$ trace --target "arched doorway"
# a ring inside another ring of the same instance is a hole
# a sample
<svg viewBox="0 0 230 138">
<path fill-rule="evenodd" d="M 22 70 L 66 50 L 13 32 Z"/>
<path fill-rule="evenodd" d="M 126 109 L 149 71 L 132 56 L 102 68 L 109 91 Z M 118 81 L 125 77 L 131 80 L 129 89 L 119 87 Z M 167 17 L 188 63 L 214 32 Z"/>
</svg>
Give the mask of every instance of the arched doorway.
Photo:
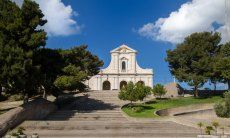
<svg viewBox="0 0 230 138">
<path fill-rule="evenodd" d="M 146 84 L 142 81 L 139 81 L 136 83 L 144 85 Z"/>
<path fill-rule="evenodd" d="M 121 81 L 120 84 L 120 89 L 121 89 L 126 86 L 127 86 L 127 82 L 125 81 Z"/>
<path fill-rule="evenodd" d="M 103 84 L 103 90 L 110 90 L 111 89 L 111 85 L 109 81 L 104 81 Z"/>
</svg>

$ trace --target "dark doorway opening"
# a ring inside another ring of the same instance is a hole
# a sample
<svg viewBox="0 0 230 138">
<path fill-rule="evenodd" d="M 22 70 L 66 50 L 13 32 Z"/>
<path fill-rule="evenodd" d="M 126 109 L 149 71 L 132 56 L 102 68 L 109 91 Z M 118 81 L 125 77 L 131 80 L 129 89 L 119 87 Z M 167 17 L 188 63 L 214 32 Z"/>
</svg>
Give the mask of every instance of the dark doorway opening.
<svg viewBox="0 0 230 138">
<path fill-rule="evenodd" d="M 103 90 L 110 90 L 111 89 L 111 85 L 109 81 L 104 81 L 103 84 Z"/>
<path fill-rule="evenodd" d="M 126 86 L 127 86 L 127 82 L 125 81 L 121 81 L 120 84 L 120 89 L 121 89 Z"/>
<path fill-rule="evenodd" d="M 146 84 L 142 81 L 139 81 L 136 83 L 144 85 Z"/>
</svg>

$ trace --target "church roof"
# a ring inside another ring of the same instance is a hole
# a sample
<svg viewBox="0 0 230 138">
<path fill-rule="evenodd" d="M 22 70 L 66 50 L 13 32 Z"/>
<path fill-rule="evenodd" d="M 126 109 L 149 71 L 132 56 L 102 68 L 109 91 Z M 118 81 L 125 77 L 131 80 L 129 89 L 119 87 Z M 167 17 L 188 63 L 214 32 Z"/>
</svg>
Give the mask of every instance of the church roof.
<svg viewBox="0 0 230 138">
<path fill-rule="evenodd" d="M 110 53 L 117 53 L 118 52 L 119 53 L 123 51 L 124 50 L 125 50 L 130 53 L 137 53 L 137 51 L 124 44 L 122 44 L 122 45 L 110 51 Z"/>
</svg>

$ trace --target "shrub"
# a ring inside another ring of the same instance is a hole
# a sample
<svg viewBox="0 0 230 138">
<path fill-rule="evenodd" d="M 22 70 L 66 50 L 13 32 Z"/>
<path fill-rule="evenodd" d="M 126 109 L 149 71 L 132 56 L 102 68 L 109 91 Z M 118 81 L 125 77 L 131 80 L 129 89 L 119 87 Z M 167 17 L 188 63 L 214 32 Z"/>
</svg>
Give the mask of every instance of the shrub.
<svg viewBox="0 0 230 138">
<path fill-rule="evenodd" d="M 18 127 L 17 129 L 17 133 L 20 135 L 23 135 L 25 130 L 26 129 L 22 127 Z"/>
<path fill-rule="evenodd" d="M 160 97 L 160 98 L 166 94 L 167 92 L 164 87 L 164 86 L 160 84 L 156 84 L 152 90 L 155 97 Z"/>
<path fill-rule="evenodd" d="M 205 125 L 201 122 L 200 122 L 198 124 L 197 122 L 197 126 L 200 128 L 200 132 L 202 135 L 202 127 Z"/>
<path fill-rule="evenodd" d="M 126 85 L 128 86 L 123 87 L 119 93 L 118 98 L 119 96 L 119 99 L 123 100 L 127 100 L 131 102 L 131 103 L 137 101 L 137 96 L 135 94 L 135 90 L 134 92 L 135 85 L 131 82 L 130 82 Z"/>
<path fill-rule="evenodd" d="M 119 93 L 118 98 L 119 96 L 119 99 L 123 100 L 127 100 L 131 102 L 131 103 L 139 100 L 141 101 L 150 94 L 151 94 L 151 88 L 147 86 L 143 86 L 145 85 L 139 83 L 135 84 L 132 82 L 130 82 L 126 85 L 128 86 L 123 87 Z"/>
<path fill-rule="evenodd" d="M 144 99 L 145 98 L 149 95 L 151 94 L 151 88 L 140 83 L 136 83 L 134 91 L 135 91 L 136 95 L 138 100 L 143 101 Z"/>
<path fill-rule="evenodd" d="M 132 107 L 132 111 L 136 112 L 137 113 L 141 112 L 145 109 L 141 106 L 136 106 L 138 107 Z"/>
<path fill-rule="evenodd" d="M 215 121 L 214 122 L 213 120 L 212 125 L 215 129 L 216 135 L 217 133 L 218 127 L 220 126 L 219 122 Z"/>
<path fill-rule="evenodd" d="M 222 117 L 229 118 L 230 116 L 230 91 L 224 93 L 224 97 L 223 101 L 219 102 L 216 104 L 215 104 L 214 108 L 217 116 Z"/>
<path fill-rule="evenodd" d="M 211 132 L 214 130 L 212 126 L 206 126 L 205 131 L 205 132 L 207 135 L 211 135 Z"/>
</svg>

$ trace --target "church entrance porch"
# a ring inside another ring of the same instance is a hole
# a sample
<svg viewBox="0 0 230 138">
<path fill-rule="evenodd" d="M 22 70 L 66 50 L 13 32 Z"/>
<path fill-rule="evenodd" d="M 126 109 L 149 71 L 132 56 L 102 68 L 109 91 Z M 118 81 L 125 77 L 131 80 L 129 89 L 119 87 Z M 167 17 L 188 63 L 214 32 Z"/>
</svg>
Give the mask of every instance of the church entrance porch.
<svg viewBox="0 0 230 138">
<path fill-rule="evenodd" d="M 121 89 L 127 85 L 127 82 L 125 81 L 121 81 L 120 84 L 120 89 Z"/>
<path fill-rule="evenodd" d="M 103 90 L 111 90 L 111 85 L 109 81 L 104 81 L 103 84 Z"/>
</svg>

